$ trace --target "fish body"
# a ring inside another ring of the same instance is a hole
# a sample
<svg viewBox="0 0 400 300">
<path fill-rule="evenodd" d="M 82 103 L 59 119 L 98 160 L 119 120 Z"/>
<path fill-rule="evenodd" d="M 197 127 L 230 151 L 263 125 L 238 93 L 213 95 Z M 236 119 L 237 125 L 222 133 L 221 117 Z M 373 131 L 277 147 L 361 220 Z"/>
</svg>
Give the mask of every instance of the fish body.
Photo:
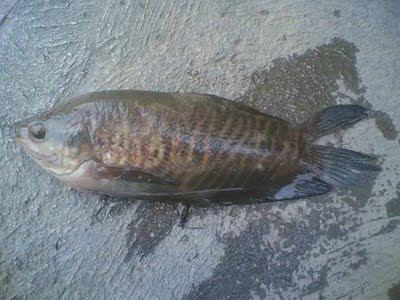
<svg viewBox="0 0 400 300">
<path fill-rule="evenodd" d="M 264 114 L 241 104 L 214 95 L 122 90 L 89 93 L 78 97 L 43 114 L 17 124 L 17 140 L 35 160 L 62 181 L 73 187 L 111 195 L 139 197 L 175 197 L 183 199 L 213 199 L 217 202 L 245 202 L 255 197 L 267 200 L 299 198 L 325 193 L 335 185 L 350 185 L 364 179 L 362 172 L 367 173 L 378 169 L 370 163 L 373 157 L 347 150 L 313 145 L 312 141 L 318 137 L 353 124 L 366 116 L 365 108 L 353 105 L 331 107 L 301 126 L 294 126 L 281 119 Z M 344 164 L 353 161 L 350 168 Z"/>
</svg>

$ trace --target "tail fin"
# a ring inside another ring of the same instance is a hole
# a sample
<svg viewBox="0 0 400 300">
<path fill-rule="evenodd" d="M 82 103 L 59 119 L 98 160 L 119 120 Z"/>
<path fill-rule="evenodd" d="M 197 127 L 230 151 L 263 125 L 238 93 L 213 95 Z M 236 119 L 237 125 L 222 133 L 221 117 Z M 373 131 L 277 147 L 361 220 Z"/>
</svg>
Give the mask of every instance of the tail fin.
<svg viewBox="0 0 400 300">
<path fill-rule="evenodd" d="M 315 176 L 332 185 L 339 186 L 346 186 L 365 184 L 372 172 L 381 170 L 375 163 L 376 157 L 349 150 L 331 147 L 312 145 L 310 148 L 306 162 L 306 169 Z M 347 128 L 368 116 L 367 108 L 357 105 L 336 105 L 323 110 L 315 115 L 310 122 L 306 123 L 306 128 L 309 132 L 312 140 L 334 132 L 338 130 Z"/>
<path fill-rule="evenodd" d="M 380 167 L 375 165 L 376 157 L 345 149 L 336 148 L 327 146 L 312 146 L 311 149 L 310 162 L 306 164 L 306 169 L 317 177 L 330 184 L 337 186 L 347 186 L 366 184 L 372 172 L 380 171 Z"/>
<path fill-rule="evenodd" d="M 353 125 L 368 116 L 368 112 L 366 108 L 358 105 L 339 105 L 335 106 L 329 107 L 314 115 L 311 121 L 305 124 L 306 129 L 310 132 L 312 138 L 316 139 L 320 137 L 334 132 L 338 130 L 347 128 Z"/>
</svg>

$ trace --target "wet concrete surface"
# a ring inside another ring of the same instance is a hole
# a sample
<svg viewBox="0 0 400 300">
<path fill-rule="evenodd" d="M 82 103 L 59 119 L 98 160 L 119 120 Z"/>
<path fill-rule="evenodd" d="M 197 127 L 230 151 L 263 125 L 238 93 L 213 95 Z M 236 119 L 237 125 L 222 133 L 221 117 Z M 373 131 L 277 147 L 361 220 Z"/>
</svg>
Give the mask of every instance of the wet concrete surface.
<svg viewBox="0 0 400 300">
<path fill-rule="evenodd" d="M 219 1 L 215 3 L 203 1 L 3 1 L 0 5 L 0 130 L 1 199 L 0 209 L 0 298 L 9 299 L 111 299 L 251 299 L 330 298 L 396 299 L 400 274 L 400 215 L 399 211 L 400 157 L 400 86 L 399 48 L 400 44 L 400 4 L 396 1 L 269 1 Z M 383 171 L 364 188 L 335 191 L 329 194 L 304 200 L 240 206 L 193 208 L 185 228 L 178 227 L 182 207 L 165 203 L 123 200 L 77 192 L 62 185 L 35 165 L 12 141 L 12 123 L 76 95 L 94 90 L 118 88 L 205 92 L 227 97 L 296 123 L 304 122 L 312 113 L 335 103 L 358 103 L 367 106 L 371 112 L 371 118 L 346 131 L 327 138 L 321 142 L 378 155 Z"/>
</svg>

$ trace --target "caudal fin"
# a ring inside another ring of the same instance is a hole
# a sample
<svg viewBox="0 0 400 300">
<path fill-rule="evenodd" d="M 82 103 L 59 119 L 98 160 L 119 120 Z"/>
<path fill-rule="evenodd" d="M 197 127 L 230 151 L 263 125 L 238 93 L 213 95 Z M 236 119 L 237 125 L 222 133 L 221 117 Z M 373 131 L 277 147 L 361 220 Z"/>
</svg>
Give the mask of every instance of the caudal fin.
<svg viewBox="0 0 400 300">
<path fill-rule="evenodd" d="M 336 106 L 329 107 L 316 114 L 312 117 L 310 121 L 305 124 L 306 129 L 309 133 L 312 139 L 315 139 L 320 137 L 334 132 L 338 130 L 347 128 L 362 120 L 368 116 L 368 112 L 366 108 L 358 105 L 338 105 Z"/>
<path fill-rule="evenodd" d="M 372 173 L 381 170 L 376 164 L 376 157 L 349 150 L 326 146 L 310 145 L 305 161 L 306 168 L 311 174 L 332 185 L 339 186 L 349 186 L 367 183 L 369 178 Z M 348 128 L 368 116 L 367 108 L 357 105 L 337 105 L 323 110 L 315 115 L 306 125 L 305 129 L 309 132 L 310 140 L 313 140 L 341 129 Z"/>
<path fill-rule="evenodd" d="M 375 164 L 377 159 L 376 157 L 360 153 L 355 151 L 326 146 L 318 146 L 316 145 L 311 147 L 310 161 L 306 165 L 306 169 L 317 177 L 330 184 L 337 186 L 348 186 L 359 185 L 367 183 L 370 176 L 375 172 L 380 171 L 380 167 Z"/>
</svg>

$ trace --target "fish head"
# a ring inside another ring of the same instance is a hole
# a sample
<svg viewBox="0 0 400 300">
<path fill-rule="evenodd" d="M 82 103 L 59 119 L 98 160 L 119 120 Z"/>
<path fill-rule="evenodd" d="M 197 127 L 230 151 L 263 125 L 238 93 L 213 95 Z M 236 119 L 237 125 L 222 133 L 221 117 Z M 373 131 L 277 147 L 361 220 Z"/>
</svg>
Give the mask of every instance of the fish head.
<svg viewBox="0 0 400 300">
<path fill-rule="evenodd" d="M 80 165 L 90 159 L 92 152 L 92 145 L 85 114 L 75 111 L 66 113 L 54 112 L 48 112 L 28 119 L 15 124 L 16 143 L 20 144 L 27 154 L 42 167 L 53 174 L 58 176 L 70 174 L 80 167 Z"/>
</svg>

